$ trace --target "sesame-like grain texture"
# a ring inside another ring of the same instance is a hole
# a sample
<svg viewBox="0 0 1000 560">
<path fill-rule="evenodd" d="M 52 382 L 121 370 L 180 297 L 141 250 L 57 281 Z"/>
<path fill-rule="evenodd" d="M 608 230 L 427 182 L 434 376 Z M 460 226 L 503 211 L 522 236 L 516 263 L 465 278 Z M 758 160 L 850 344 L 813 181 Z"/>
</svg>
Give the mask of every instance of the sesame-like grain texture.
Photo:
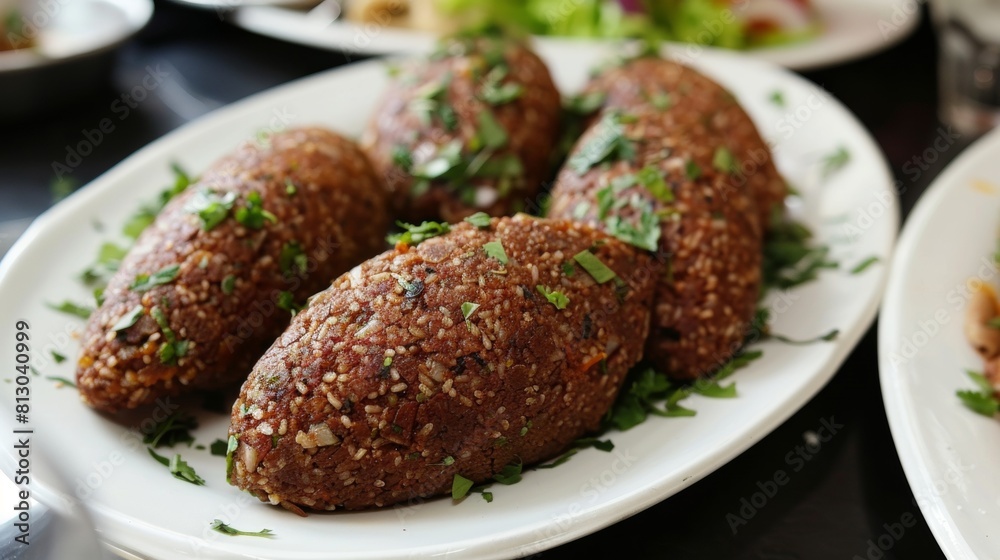
<svg viewBox="0 0 1000 560">
<path fill-rule="evenodd" d="M 137 407 L 163 396 L 239 382 L 289 321 L 289 311 L 280 307 L 292 301 L 300 304 L 346 270 L 379 251 L 388 222 L 387 200 L 364 154 L 352 142 L 321 128 L 302 128 L 276 134 L 264 143 L 250 142 L 210 167 L 197 182 L 173 199 L 141 235 L 104 291 L 105 301 L 88 320 L 76 378 L 83 402 L 105 412 Z M 210 230 L 195 209 L 204 208 L 205 197 L 218 201 L 231 196 L 231 207 Z M 145 291 L 132 287 L 137 279 L 176 266 L 176 278 Z M 262 209 L 274 217 L 238 218 L 252 205 L 253 193 L 259 193 Z M 134 324 L 114 332 L 113 327 L 137 309 L 141 312 Z"/>
<path fill-rule="evenodd" d="M 641 108 L 616 120 L 610 111 L 581 137 L 553 187 L 550 217 L 579 219 L 618 234 L 627 229 L 621 223 L 640 229 L 644 218 L 650 229 L 659 228 L 659 238 L 655 248 L 663 264 L 658 274 L 652 323 L 645 358 L 674 378 L 691 379 L 713 372 L 741 347 L 754 314 L 761 282 L 762 235 L 755 201 L 746 190 L 734 186 L 734 173 L 716 168 L 716 153 L 726 138 L 705 128 L 679 128 L 667 109 Z M 634 152 L 630 159 L 611 156 L 580 174 L 573 163 L 612 136 L 629 144 Z"/>
<path fill-rule="evenodd" d="M 449 233 L 412 247 L 400 246 L 358 266 L 314 298 L 254 368 L 234 406 L 230 434 L 238 437 L 231 482 L 270 503 L 319 509 L 379 507 L 449 492 L 456 473 L 481 483 L 512 462 L 530 464 L 555 456 L 580 436 L 599 427 L 601 418 L 611 406 L 629 368 L 640 359 L 649 319 L 654 269 L 652 257 L 580 223 L 518 217 L 494 219 L 485 230 L 458 223 Z M 618 276 L 599 284 L 573 258 L 587 249 Z M 561 293 L 569 299 L 563 310 L 548 301 L 537 286 Z M 485 244 L 499 240 L 509 261 L 505 264 L 485 252 Z"/>
<path fill-rule="evenodd" d="M 550 157 L 559 133 L 560 96 L 543 61 L 523 44 L 504 38 L 484 37 L 473 39 L 447 39 L 432 57 L 404 62 L 377 108 L 361 141 L 387 186 L 394 210 L 401 219 L 415 223 L 425 220 L 457 221 L 479 210 L 495 216 L 510 214 L 535 197 L 550 171 Z M 502 130 L 502 136 L 491 133 L 492 123 L 483 124 L 483 119 L 493 120 Z"/>
<path fill-rule="evenodd" d="M 701 129 L 698 133 L 704 135 L 721 135 L 724 139 L 724 145 L 735 157 L 738 170 L 734 175 L 734 187 L 750 190 L 757 204 L 760 223 L 767 229 L 774 208 L 781 208 L 788 191 L 786 183 L 775 167 L 769 146 L 761 137 L 753 121 L 741 106 L 735 96 L 717 83 L 689 66 L 673 61 L 655 57 L 643 57 L 632 60 L 621 66 L 610 68 L 591 81 L 585 88 L 586 93 L 602 93 L 607 96 L 603 106 L 627 111 L 663 108 L 672 120 L 664 126 L 676 126 L 691 130 Z"/>
</svg>

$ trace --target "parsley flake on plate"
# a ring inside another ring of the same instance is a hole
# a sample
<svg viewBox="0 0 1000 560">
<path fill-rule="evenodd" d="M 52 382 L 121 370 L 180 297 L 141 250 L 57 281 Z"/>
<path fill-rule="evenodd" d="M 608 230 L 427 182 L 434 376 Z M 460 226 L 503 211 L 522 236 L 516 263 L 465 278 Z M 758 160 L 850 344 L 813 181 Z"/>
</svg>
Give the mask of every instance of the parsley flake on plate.
<svg viewBox="0 0 1000 560">
<path fill-rule="evenodd" d="M 211 523 L 211 529 L 217 532 L 230 536 L 246 536 L 265 537 L 269 538 L 274 536 L 273 530 L 265 529 L 255 532 L 251 532 L 238 530 L 232 527 L 218 519 L 214 519 Z"/>
</svg>

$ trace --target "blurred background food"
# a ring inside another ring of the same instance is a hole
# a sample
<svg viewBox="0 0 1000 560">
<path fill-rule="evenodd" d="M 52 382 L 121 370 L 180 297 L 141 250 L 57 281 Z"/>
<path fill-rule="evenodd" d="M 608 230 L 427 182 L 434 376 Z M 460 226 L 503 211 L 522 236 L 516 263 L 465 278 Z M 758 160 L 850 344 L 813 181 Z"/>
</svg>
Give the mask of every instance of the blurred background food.
<svg viewBox="0 0 1000 560">
<path fill-rule="evenodd" d="M 346 17 L 353 21 L 390 25 L 433 32 L 452 32 L 463 26 L 502 25 L 539 35 L 612 38 L 637 37 L 695 43 L 737 49 L 786 44 L 808 39 L 821 32 L 822 24 L 809 0 L 515 0 L 504 2 L 489 0 L 346 0 Z"/>
</svg>

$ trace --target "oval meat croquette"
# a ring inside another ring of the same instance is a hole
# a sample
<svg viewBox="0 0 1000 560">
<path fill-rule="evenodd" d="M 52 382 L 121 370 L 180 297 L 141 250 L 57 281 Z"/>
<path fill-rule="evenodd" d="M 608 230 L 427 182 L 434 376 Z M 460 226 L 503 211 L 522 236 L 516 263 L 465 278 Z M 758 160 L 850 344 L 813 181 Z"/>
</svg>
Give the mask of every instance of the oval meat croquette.
<svg viewBox="0 0 1000 560">
<path fill-rule="evenodd" d="M 277 505 L 318 509 L 357 509 L 391 504 L 450 492 L 455 474 L 482 483 L 511 463 L 530 464 L 556 456 L 580 436 L 599 427 L 601 419 L 612 404 L 629 368 L 640 359 L 647 330 L 655 264 L 650 256 L 582 224 L 518 216 L 494 220 L 481 229 L 462 222 L 443 235 L 410 247 L 403 244 L 355 268 L 313 299 L 254 368 L 234 406 L 230 436 L 239 440 L 232 457 L 231 483 Z"/>
<path fill-rule="evenodd" d="M 549 178 L 551 154 L 559 133 L 561 100 L 558 92 L 543 61 L 523 44 L 509 38 L 487 37 L 445 39 L 432 57 L 403 63 L 363 135 L 362 144 L 385 181 L 398 217 L 416 224 L 424 220 L 457 221 L 479 210 L 495 216 L 510 214 L 535 197 L 543 181 Z"/>
<path fill-rule="evenodd" d="M 87 322 L 76 380 L 84 403 L 106 412 L 138 407 L 161 396 L 238 382 L 288 323 L 290 313 L 311 295 L 329 285 L 331 279 L 381 250 L 388 219 L 386 196 L 364 154 L 352 142 L 321 128 L 303 128 L 275 134 L 263 143 L 249 142 L 211 167 L 195 184 L 173 199 L 137 240 L 104 290 L 104 302 Z"/>
<path fill-rule="evenodd" d="M 703 127 L 678 126 L 670 108 L 640 108 L 632 114 L 609 110 L 579 139 L 553 188 L 550 217 L 582 220 L 659 255 L 663 265 L 658 274 L 651 329 L 644 357 L 673 378 L 692 379 L 715 371 L 741 347 L 756 309 L 761 280 L 762 236 L 755 200 L 746 189 L 738 188 L 724 137 Z"/>
<path fill-rule="evenodd" d="M 686 128 L 704 136 L 714 135 L 722 138 L 721 145 L 729 152 L 734 170 L 731 188 L 748 189 L 757 205 L 760 224 L 767 230 L 774 208 L 781 208 L 788 193 L 787 185 L 775 166 L 769 146 L 761 137 L 753 121 L 741 106 L 735 96 L 717 83 L 689 66 L 659 57 L 640 57 L 602 72 L 585 87 L 584 94 L 604 95 L 604 107 L 629 112 L 640 110 L 664 111 L 672 121 L 664 126 Z"/>
</svg>

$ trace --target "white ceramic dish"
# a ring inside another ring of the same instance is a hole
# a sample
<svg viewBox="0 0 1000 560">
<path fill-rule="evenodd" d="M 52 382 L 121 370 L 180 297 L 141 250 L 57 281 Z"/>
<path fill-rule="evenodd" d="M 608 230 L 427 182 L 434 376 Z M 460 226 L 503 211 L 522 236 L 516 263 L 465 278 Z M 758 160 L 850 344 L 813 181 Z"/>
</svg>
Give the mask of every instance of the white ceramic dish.
<svg viewBox="0 0 1000 560">
<path fill-rule="evenodd" d="M 892 46 L 912 32 L 920 21 L 919 3 L 899 0 L 813 0 L 824 26 L 820 35 L 811 40 L 788 45 L 747 51 L 750 56 L 797 70 L 809 70 L 840 63 L 872 54 Z M 264 5 L 240 7 L 229 18 L 235 25 L 260 34 L 287 41 L 320 48 L 362 55 L 423 52 L 432 48 L 434 39 L 429 33 L 369 24 L 357 24 L 341 20 L 331 21 L 340 11 L 318 10 L 310 15 L 302 9 Z M 602 48 L 609 40 L 566 39 L 542 36 L 538 42 L 544 46 L 550 44 L 572 50 Z M 202 2 L 231 2 L 239 0 L 183 0 Z"/>
<path fill-rule="evenodd" d="M 91 508 L 102 537 L 116 546 L 157 558 L 198 557 L 202 558 L 343 559 L 419 557 L 490 558 L 526 556 L 600 529 L 661 501 L 694 483 L 758 441 L 798 409 L 827 382 L 874 319 L 887 269 L 879 264 L 856 276 L 842 270 L 826 271 L 818 281 L 772 299 L 776 331 L 804 338 L 841 328 L 837 341 L 803 346 L 763 343 L 764 357 L 736 375 L 740 397 L 723 401 L 692 397 L 696 418 L 654 418 L 626 433 L 611 433 L 614 453 L 586 450 L 556 470 L 532 471 L 517 485 L 496 488 L 492 504 L 475 497 L 454 505 L 449 498 L 380 511 L 318 514 L 302 519 L 239 492 L 223 481 L 224 460 L 205 451 L 181 449 L 184 457 L 208 482 L 201 488 L 173 479 L 164 467 L 152 460 L 127 427 L 140 424 L 142 413 L 118 424 L 82 406 L 73 388 L 59 388 L 45 376 L 73 377 L 73 363 L 51 364 L 50 349 L 72 356 L 79 350 L 70 333 L 80 330 L 82 322 L 47 309 L 44 302 L 66 299 L 86 301 L 90 293 L 73 279 L 137 205 L 170 181 L 169 162 L 176 161 L 195 171 L 262 129 L 298 123 L 322 123 L 353 136 L 361 130 L 385 84 L 387 75 L 380 61 L 357 64 L 285 85 L 222 109 L 147 146 L 40 217 L 0 264 L 0 315 L 8 344 L 0 344 L 0 363 L 14 364 L 13 321 L 27 319 L 35 336 L 34 360 L 43 375 L 32 380 L 34 442 L 61 458 L 71 486 Z M 871 138 L 844 108 L 808 82 L 772 65 L 729 54 L 704 54 L 695 64 L 735 92 L 774 144 L 779 167 L 804 195 L 794 209 L 848 268 L 873 255 L 888 259 L 896 236 L 898 209 L 886 163 Z M 548 61 L 563 92 L 579 89 L 594 61 L 579 54 Z M 205 445 L 225 435 L 229 418 L 201 411 L 197 440 Z M 231 538 L 207 530 L 215 517 L 247 530 L 273 529 L 275 539 Z M 850 151 L 851 163 L 824 182 L 819 179 L 822 158 L 842 145 Z M 60 500 L 51 483 L 53 470 L 34 464 L 33 490 L 40 499 Z M 787 105 L 782 109 L 768 101 L 774 90 L 783 92 Z M 858 213 L 873 213 L 879 218 L 855 225 Z M 10 399 L 1 400 L 0 413 L 12 415 Z M 104 234 L 93 230 L 94 219 L 106 225 Z"/>
<path fill-rule="evenodd" d="M 962 370 L 982 371 L 983 363 L 967 343 L 962 330 L 968 294 L 961 287 L 974 278 L 998 286 L 997 268 L 992 264 L 1000 223 L 1000 130 L 979 140 L 956 160 L 935 181 L 907 220 L 894 261 L 879 324 L 880 379 L 889 423 L 904 471 L 925 519 L 946 555 L 953 559 L 995 558 L 1000 556 L 997 527 L 1000 522 L 1000 481 L 995 474 L 1000 466 L 1000 423 L 967 410 L 955 395 L 955 390 L 975 388 Z"/>
<path fill-rule="evenodd" d="M 69 0 L 62 2 L 38 2 L 25 17 L 24 35 L 35 39 L 36 45 L 31 48 L 0 52 L 0 76 L 9 71 L 35 68 L 103 52 L 118 45 L 143 28 L 152 16 L 153 4 L 151 0 Z"/>
</svg>

